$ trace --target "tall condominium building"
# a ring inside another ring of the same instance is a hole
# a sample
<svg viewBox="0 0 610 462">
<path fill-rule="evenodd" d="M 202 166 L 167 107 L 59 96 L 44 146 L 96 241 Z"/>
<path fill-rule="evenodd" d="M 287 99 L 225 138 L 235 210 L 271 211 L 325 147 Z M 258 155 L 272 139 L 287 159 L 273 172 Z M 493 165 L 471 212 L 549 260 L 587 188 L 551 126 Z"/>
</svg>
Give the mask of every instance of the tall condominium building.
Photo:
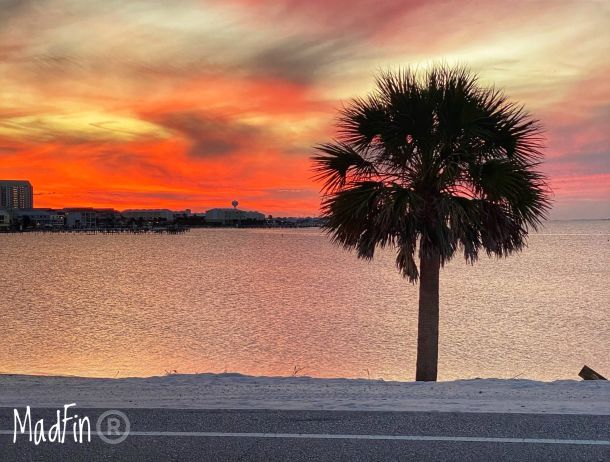
<svg viewBox="0 0 610 462">
<path fill-rule="evenodd" d="M 9 209 L 22 209 L 33 208 L 33 188 L 29 181 L 21 180 L 0 180 L 0 208 Z"/>
</svg>

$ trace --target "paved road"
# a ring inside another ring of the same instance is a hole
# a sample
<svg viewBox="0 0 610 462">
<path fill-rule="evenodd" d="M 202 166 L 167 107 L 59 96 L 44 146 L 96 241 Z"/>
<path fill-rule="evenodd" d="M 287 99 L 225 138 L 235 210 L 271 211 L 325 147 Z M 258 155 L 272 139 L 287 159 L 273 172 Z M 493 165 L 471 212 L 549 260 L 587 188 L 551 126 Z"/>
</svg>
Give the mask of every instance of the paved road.
<svg viewBox="0 0 610 462">
<path fill-rule="evenodd" d="M 76 444 L 69 433 L 64 444 L 44 442 L 36 447 L 25 435 L 17 434 L 17 443 L 13 443 L 13 409 L 0 408 L 0 461 L 11 461 L 266 461 L 283 460 L 306 461 L 357 461 L 380 460 L 403 461 L 478 461 L 497 460 L 610 461 L 610 416 L 601 416 L 416 412 L 217 410 L 124 409 L 131 427 L 129 436 L 120 444 L 109 444 L 102 441 L 95 431 L 95 422 L 106 409 L 71 409 L 69 415 L 87 416 L 92 424 L 91 443 Z M 55 410 L 32 409 L 32 423 L 44 417 L 46 430 L 56 421 Z M 103 421 L 101 432 L 107 432 L 108 420 L 117 416 L 111 416 Z M 25 415 L 25 409 L 19 409 L 21 417 Z"/>
</svg>

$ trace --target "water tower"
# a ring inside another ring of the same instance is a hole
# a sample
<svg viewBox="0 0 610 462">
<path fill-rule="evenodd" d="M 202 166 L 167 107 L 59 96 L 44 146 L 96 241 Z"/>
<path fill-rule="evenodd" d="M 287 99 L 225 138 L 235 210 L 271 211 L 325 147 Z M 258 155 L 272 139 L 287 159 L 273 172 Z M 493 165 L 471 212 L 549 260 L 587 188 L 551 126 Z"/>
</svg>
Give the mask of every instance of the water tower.
<svg viewBox="0 0 610 462">
<path fill-rule="evenodd" d="M 238 212 L 237 210 L 238 202 L 237 200 L 233 200 L 231 203 L 234 209 L 236 217 L 237 223 L 236 222 L 236 227 L 240 227 L 241 221 L 241 212 Z"/>
</svg>

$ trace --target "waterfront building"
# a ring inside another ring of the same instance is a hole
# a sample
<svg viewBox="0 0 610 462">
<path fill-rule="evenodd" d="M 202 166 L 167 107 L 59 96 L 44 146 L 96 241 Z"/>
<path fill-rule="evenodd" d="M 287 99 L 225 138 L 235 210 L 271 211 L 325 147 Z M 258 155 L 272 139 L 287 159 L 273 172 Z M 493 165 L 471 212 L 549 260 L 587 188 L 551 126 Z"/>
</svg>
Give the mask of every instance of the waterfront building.
<svg viewBox="0 0 610 462">
<path fill-rule="evenodd" d="M 36 228 L 60 228 L 64 226 L 64 214 L 54 209 L 42 208 L 31 208 L 27 209 L 16 209 L 12 210 L 12 221 L 23 228 L 35 227 Z"/>
<path fill-rule="evenodd" d="M 83 208 L 67 208 L 63 209 L 65 216 L 65 224 L 67 228 L 77 229 L 113 227 L 119 222 L 120 217 L 117 211 L 111 208 L 93 208 L 85 207 Z"/>
<path fill-rule="evenodd" d="M 124 218 L 131 219 L 140 220 L 148 222 L 174 222 L 175 213 L 181 213 L 179 212 L 173 212 L 168 209 L 130 209 L 128 210 L 124 210 L 121 214 Z"/>
<path fill-rule="evenodd" d="M 0 230 L 8 229 L 10 227 L 11 223 L 11 216 L 8 210 L 2 209 L 0 209 Z"/>
<path fill-rule="evenodd" d="M 0 180 L 0 207 L 8 210 L 17 209 L 29 209 L 33 208 L 33 189 L 31 183 L 26 180 Z"/>
<path fill-rule="evenodd" d="M 206 212 L 205 217 L 206 223 L 213 223 L 225 225 L 236 224 L 243 222 L 261 222 L 265 220 L 265 215 L 255 211 L 245 211 L 235 208 L 214 208 Z"/>
<path fill-rule="evenodd" d="M 191 210 L 192 209 L 184 209 L 186 210 L 172 211 L 174 220 L 188 218 L 194 215 L 193 214 Z"/>
</svg>

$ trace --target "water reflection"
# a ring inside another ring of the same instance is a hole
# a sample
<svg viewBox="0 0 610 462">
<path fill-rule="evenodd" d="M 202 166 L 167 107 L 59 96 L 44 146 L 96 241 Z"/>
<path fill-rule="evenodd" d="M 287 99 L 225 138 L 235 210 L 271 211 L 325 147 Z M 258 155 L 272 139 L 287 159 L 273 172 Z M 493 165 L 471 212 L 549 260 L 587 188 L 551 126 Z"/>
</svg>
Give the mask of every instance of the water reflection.
<svg viewBox="0 0 610 462">
<path fill-rule="evenodd" d="M 258 375 L 291 375 L 296 365 L 306 375 L 413 380 L 416 342 L 417 287 L 402 279 L 394 268 L 392 252 L 385 252 L 369 264 L 336 247 L 319 230 L 208 230 L 194 230 L 183 236 L 147 235 L 0 235 L 0 287 L 4 288 L 0 303 L 0 368 L 3 372 L 106 376 L 159 375 L 170 369 L 182 372 L 212 372 L 233 371 Z M 441 337 L 440 380 L 462 377 L 525 377 L 541 379 L 574 378 L 584 362 L 605 371 L 610 367 L 610 317 L 608 306 L 610 299 L 610 222 L 552 222 L 540 234 L 531 236 L 529 250 L 506 260 L 483 259 L 472 267 L 458 257 L 441 272 Z"/>
</svg>

